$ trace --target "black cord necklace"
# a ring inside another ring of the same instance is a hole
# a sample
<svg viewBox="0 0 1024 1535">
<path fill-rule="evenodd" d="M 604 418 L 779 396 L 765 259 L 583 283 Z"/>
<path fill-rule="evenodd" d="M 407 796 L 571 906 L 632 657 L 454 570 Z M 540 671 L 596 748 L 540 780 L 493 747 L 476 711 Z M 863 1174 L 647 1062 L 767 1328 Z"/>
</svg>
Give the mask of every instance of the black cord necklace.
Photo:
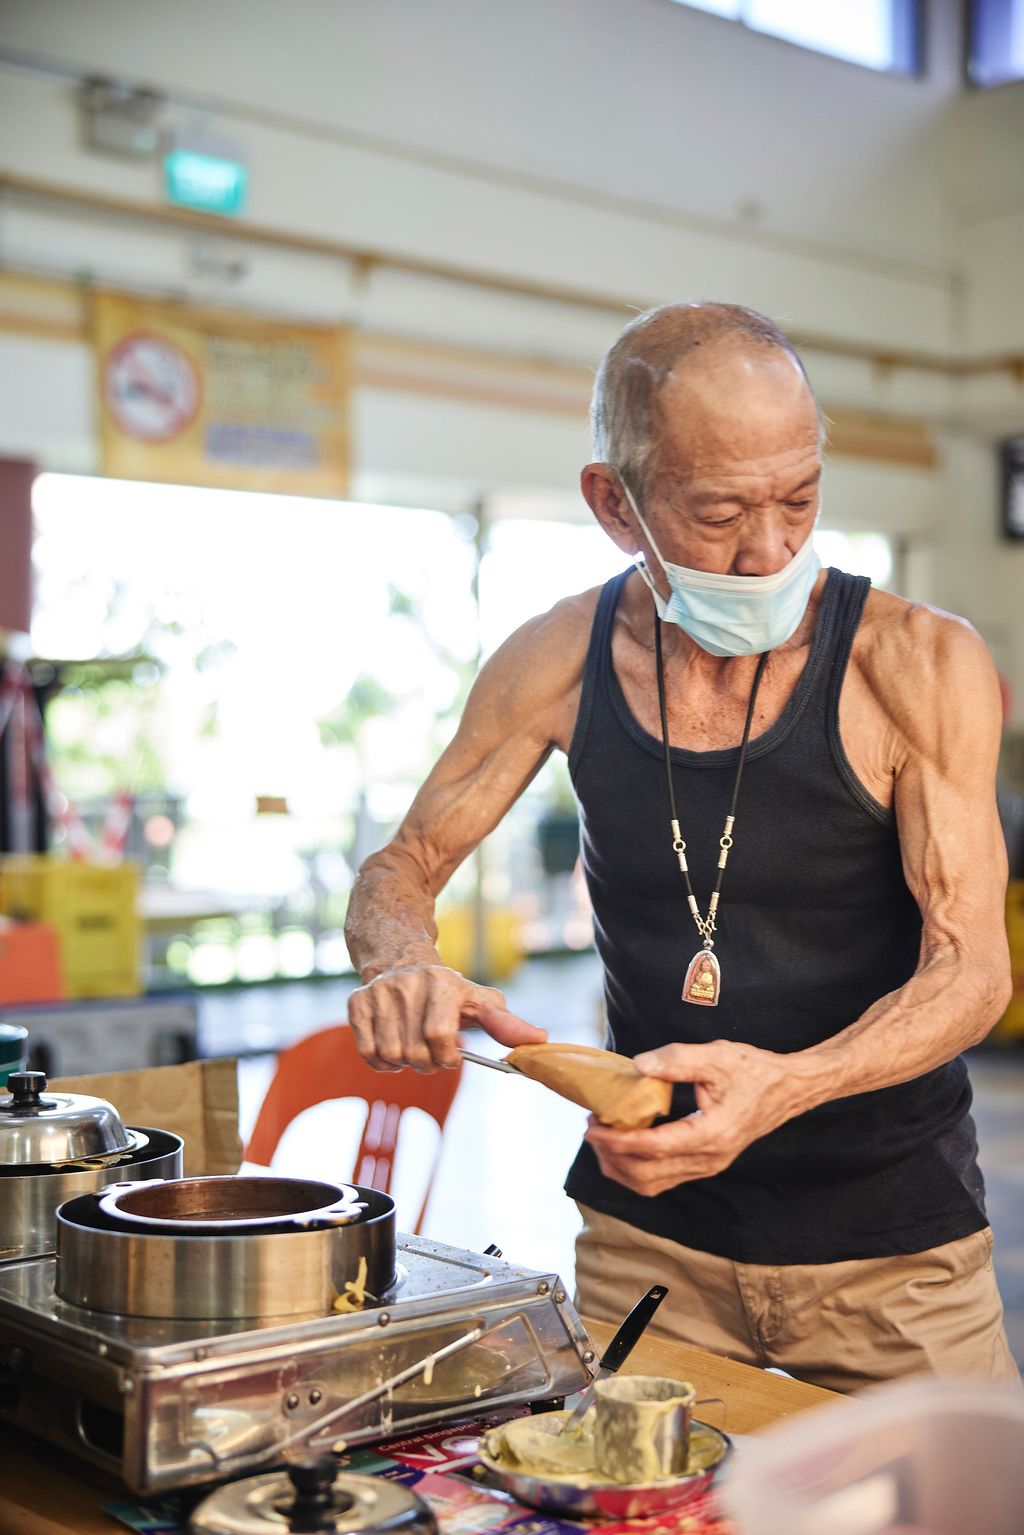
<svg viewBox="0 0 1024 1535">
<path fill-rule="evenodd" d="M 758 662 L 749 699 L 730 806 L 721 839 L 716 880 L 706 917 L 702 917 L 692 888 L 686 855 L 686 844 L 681 834 L 674 792 L 667 714 L 661 628 L 662 621 L 656 616 L 654 621 L 657 682 L 671 821 L 672 846 L 685 881 L 689 909 L 703 940 L 703 945 L 688 965 L 681 999 L 698 1005 L 717 1006 L 721 990 L 721 965 L 713 950 L 716 919 L 724 873 L 732 844 L 738 798 L 758 691 L 770 652 L 763 653 Z"/>
</svg>

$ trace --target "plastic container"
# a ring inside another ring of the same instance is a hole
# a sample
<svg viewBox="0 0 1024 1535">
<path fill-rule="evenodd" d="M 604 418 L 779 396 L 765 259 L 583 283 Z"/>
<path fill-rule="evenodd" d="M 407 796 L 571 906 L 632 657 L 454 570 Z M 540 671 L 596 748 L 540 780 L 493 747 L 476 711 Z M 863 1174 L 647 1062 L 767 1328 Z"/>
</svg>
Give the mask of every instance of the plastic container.
<svg viewBox="0 0 1024 1535">
<path fill-rule="evenodd" d="M 27 1062 L 27 1031 L 23 1026 L 0 1023 L 0 1089 L 6 1090 L 7 1081 L 10 1074 L 24 1070 Z"/>
<path fill-rule="evenodd" d="M 28 854 L 6 856 L 2 862 L 4 907 L 9 916 L 34 919 L 52 925 L 58 933 L 67 994 L 73 997 L 134 996 L 140 992 L 141 924 L 137 909 L 139 872 L 136 864 L 127 862 L 110 867 Z"/>
<path fill-rule="evenodd" d="M 722 1488 L 726 1507 L 738 1524 L 739 1535 L 1020 1535 L 1024 1528 L 1024 1394 L 976 1380 L 922 1378 L 870 1390 L 859 1398 L 801 1415 L 770 1431 L 744 1441 Z"/>
</svg>

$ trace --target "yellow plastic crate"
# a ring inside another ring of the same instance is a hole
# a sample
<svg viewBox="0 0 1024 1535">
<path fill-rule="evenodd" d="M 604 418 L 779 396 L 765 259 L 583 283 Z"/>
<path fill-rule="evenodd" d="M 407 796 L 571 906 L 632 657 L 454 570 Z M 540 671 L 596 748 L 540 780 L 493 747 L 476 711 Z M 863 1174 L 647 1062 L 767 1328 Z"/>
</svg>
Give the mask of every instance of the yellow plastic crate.
<svg viewBox="0 0 1024 1535">
<path fill-rule="evenodd" d="M 1013 978 L 1013 996 L 1006 1012 L 995 1030 L 995 1039 L 1024 1039 L 1024 880 L 1016 879 L 1009 882 L 1006 906 L 1006 922 Z"/>
<path fill-rule="evenodd" d="M 137 908 L 139 867 L 130 861 L 111 867 L 34 855 L 15 854 L 0 859 L 0 910 L 11 916 L 29 918 L 52 925 L 58 932 L 68 993 L 72 997 L 134 996 L 140 992 L 141 924 Z"/>
<path fill-rule="evenodd" d="M 503 908 L 490 908 L 485 915 L 485 938 L 488 975 L 495 982 L 504 981 L 515 973 L 524 957 L 520 936 L 520 918 L 516 912 Z M 451 907 L 438 914 L 436 921 L 438 932 L 437 949 L 444 963 L 472 979 L 479 979 L 474 974 L 473 912 L 467 907 Z"/>
</svg>

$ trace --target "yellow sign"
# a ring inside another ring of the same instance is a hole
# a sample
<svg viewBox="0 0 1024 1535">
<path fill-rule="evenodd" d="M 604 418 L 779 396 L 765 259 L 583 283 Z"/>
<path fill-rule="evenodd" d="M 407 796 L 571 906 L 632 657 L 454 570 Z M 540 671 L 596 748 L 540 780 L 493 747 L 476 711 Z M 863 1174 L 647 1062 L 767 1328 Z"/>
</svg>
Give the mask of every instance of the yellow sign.
<svg viewBox="0 0 1024 1535">
<path fill-rule="evenodd" d="M 111 477 L 342 498 L 347 492 L 349 453 L 349 351 L 347 331 L 336 327 L 302 326 L 100 292 L 93 300 L 93 334 L 98 383 L 103 472 Z"/>
</svg>

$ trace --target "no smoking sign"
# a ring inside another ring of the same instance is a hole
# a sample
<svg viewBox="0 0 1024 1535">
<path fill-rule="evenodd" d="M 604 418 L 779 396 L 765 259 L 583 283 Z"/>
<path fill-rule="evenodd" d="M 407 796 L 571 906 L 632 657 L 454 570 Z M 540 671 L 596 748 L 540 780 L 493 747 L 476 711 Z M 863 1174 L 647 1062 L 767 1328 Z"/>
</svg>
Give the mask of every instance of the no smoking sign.
<svg viewBox="0 0 1024 1535">
<path fill-rule="evenodd" d="M 168 442 L 180 436 L 195 420 L 200 405 L 201 387 L 197 371 L 187 354 L 174 343 L 159 335 L 140 332 L 124 338 L 108 354 L 103 369 L 103 387 L 106 404 L 118 427 L 127 435 L 146 442 Z"/>
</svg>

